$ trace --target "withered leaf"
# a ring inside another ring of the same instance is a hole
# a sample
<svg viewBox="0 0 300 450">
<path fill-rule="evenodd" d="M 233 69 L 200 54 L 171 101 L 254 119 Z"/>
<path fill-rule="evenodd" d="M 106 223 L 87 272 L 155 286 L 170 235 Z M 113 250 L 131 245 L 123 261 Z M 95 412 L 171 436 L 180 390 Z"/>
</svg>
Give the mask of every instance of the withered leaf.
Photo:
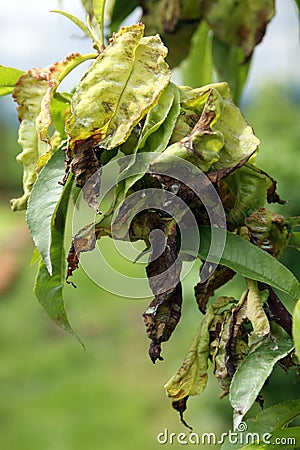
<svg viewBox="0 0 300 450">
<path fill-rule="evenodd" d="M 219 266 L 215 270 L 210 278 L 209 278 L 203 283 L 199 282 L 194 289 L 197 302 L 199 308 L 202 313 L 205 313 L 206 307 L 209 300 L 214 294 L 215 290 L 227 283 L 227 282 L 234 277 L 235 273 L 233 270 L 225 266 Z"/>
<path fill-rule="evenodd" d="M 164 251 L 156 258 L 157 252 L 161 250 L 160 234 L 152 242 L 151 260 L 146 269 L 150 287 L 155 295 L 155 297 L 146 310 L 143 315 L 147 335 L 151 341 L 149 355 L 154 364 L 157 359 L 162 360 L 161 353 L 161 343 L 167 341 L 170 337 L 181 317 L 182 291 L 180 280 L 180 276 L 182 264 L 178 256 L 176 246 L 176 222 L 171 223 L 160 219 L 158 224 L 156 220 L 155 226 L 165 233 L 166 239 Z"/>
</svg>

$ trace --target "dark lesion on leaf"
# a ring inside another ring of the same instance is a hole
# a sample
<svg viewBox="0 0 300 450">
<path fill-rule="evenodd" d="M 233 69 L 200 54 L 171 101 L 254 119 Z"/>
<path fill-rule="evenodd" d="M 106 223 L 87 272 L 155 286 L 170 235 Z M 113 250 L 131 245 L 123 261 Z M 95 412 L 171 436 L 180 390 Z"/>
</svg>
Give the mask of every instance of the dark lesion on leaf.
<svg viewBox="0 0 300 450">
<path fill-rule="evenodd" d="M 151 303 L 143 314 L 147 335 L 151 341 L 149 352 L 150 358 L 154 364 L 158 360 L 162 360 L 161 351 L 161 343 L 167 341 L 170 337 L 178 323 L 181 316 L 182 294 L 182 287 L 180 281 L 180 275 L 182 263 L 178 257 L 176 237 L 177 233 L 176 224 L 162 218 L 154 221 L 155 225 L 155 229 L 159 229 L 164 232 L 166 239 L 164 250 L 156 259 L 157 243 L 155 239 L 152 242 L 152 248 L 150 260 L 146 270 L 150 286 L 155 296 Z"/>
<path fill-rule="evenodd" d="M 183 416 L 184 413 L 187 408 L 187 401 L 189 397 L 190 396 L 185 396 L 185 397 L 179 400 L 175 401 L 172 402 L 172 408 L 179 412 L 181 423 L 191 431 L 193 431 L 193 429 L 185 420 Z"/>
</svg>

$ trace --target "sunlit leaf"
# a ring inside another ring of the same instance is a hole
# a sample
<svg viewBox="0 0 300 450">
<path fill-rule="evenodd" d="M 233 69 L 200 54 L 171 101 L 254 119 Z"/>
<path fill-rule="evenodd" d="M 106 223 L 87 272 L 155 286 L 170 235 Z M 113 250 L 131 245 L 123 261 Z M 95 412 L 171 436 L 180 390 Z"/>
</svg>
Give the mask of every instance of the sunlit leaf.
<svg viewBox="0 0 300 450">
<path fill-rule="evenodd" d="M 13 68 L 7 67 L 0 65 L 0 96 L 2 96 L 10 94 L 13 92 L 15 84 L 23 73 L 23 71 Z"/>
<path fill-rule="evenodd" d="M 61 197 L 63 191 L 63 187 L 59 182 L 63 179 L 65 168 L 64 164 L 65 158 L 65 154 L 62 150 L 58 150 L 53 156 L 47 164 L 41 171 L 30 195 L 26 216 L 27 224 L 34 242 L 41 256 L 50 275 L 52 275 L 52 267 L 50 251 L 51 247 L 51 241 L 52 237 L 51 232 L 56 209 Z"/>
<path fill-rule="evenodd" d="M 170 71 L 164 60 L 167 51 L 158 36 L 147 37 L 143 38 L 144 27 L 141 23 L 128 27 L 124 27 L 114 37 L 112 42 L 96 60 L 78 86 L 72 100 L 72 115 L 67 124 L 67 131 L 70 136 L 70 148 L 73 150 L 77 143 L 89 138 L 94 145 L 101 143 L 102 148 L 111 149 L 123 143 L 128 137 L 134 127 L 157 102 L 159 97 L 170 81 Z"/>
<path fill-rule="evenodd" d="M 293 344 L 292 340 L 287 339 L 275 342 L 271 341 L 265 344 L 263 344 L 247 356 L 239 366 L 232 380 L 230 388 L 230 402 L 233 408 L 233 418 L 234 428 L 236 429 L 243 419 L 244 415 L 250 410 L 265 382 L 271 373 L 275 364 L 281 359 L 288 355 L 293 350 Z"/>
</svg>

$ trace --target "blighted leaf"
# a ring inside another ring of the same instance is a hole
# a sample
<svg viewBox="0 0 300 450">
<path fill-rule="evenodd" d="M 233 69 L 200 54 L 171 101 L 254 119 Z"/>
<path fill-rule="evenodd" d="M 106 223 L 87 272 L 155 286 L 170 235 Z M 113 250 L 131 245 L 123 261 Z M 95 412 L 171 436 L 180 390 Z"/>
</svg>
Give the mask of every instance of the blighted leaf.
<svg viewBox="0 0 300 450">
<path fill-rule="evenodd" d="M 244 222 L 248 229 L 250 240 L 253 244 L 261 248 L 277 258 L 279 258 L 289 242 L 290 234 L 288 223 L 282 215 L 274 213 L 265 208 L 261 208 L 256 211 L 246 218 Z"/>
<path fill-rule="evenodd" d="M 233 270 L 227 267 L 223 266 L 218 266 L 211 276 L 203 283 L 199 282 L 194 289 L 197 302 L 199 308 L 202 313 L 205 313 L 206 307 L 209 300 L 214 294 L 215 290 L 227 283 L 231 279 L 232 279 L 235 274 Z"/>
<path fill-rule="evenodd" d="M 124 27 L 115 35 L 110 44 L 99 56 L 77 87 L 71 103 L 72 114 L 66 128 L 70 138 L 69 144 L 72 151 L 76 147 L 76 143 L 89 139 L 96 145 L 101 142 L 102 148 L 111 149 L 122 144 L 128 137 L 134 127 L 157 102 L 159 97 L 168 84 L 171 76 L 169 68 L 164 61 L 167 51 L 158 36 L 143 37 L 144 27 L 141 23 L 128 27 Z"/>
<path fill-rule="evenodd" d="M 296 300 L 300 297 L 300 286 L 299 282 L 293 274 L 282 264 L 278 260 L 239 236 L 227 231 L 225 247 L 221 259 L 217 258 L 219 264 L 227 266 L 244 277 L 263 282 L 286 293 Z M 209 227 L 201 226 L 200 231 L 201 238 L 200 240 L 199 257 L 206 260 L 208 253 L 211 240 L 211 232 Z M 222 230 L 215 229 L 216 237 L 220 232 L 220 240 L 224 234 Z M 210 262 L 214 262 L 215 257 L 212 251 Z"/>
<path fill-rule="evenodd" d="M 292 335 L 292 316 L 271 287 L 266 284 L 260 282 L 258 285 L 260 290 L 265 290 L 269 291 L 268 301 L 268 305 L 272 316 L 272 321 L 276 323 L 282 327 L 291 337 Z"/>
<path fill-rule="evenodd" d="M 259 337 L 263 337 L 270 334 L 270 325 L 266 314 L 262 306 L 261 295 L 258 290 L 257 282 L 253 280 L 247 279 L 247 283 L 248 285 L 249 291 L 247 295 L 247 303 L 246 316 L 250 321 L 252 325 L 254 333 Z"/>
<path fill-rule="evenodd" d="M 219 301 L 214 304 L 209 306 L 207 312 L 203 318 L 194 338 L 189 348 L 185 358 L 181 366 L 169 381 L 165 385 L 166 392 L 168 396 L 172 401 L 172 406 L 182 414 L 186 407 L 186 401 L 189 396 L 193 396 L 201 394 L 206 387 L 208 376 L 207 372 L 208 368 L 208 364 L 210 337 L 209 330 L 213 320 L 215 312 L 220 308 L 228 304 L 228 298 L 222 297 Z M 184 402 L 180 409 L 178 406 L 178 402 Z"/>
<path fill-rule="evenodd" d="M 37 275 L 34 287 L 34 292 L 41 305 L 53 321 L 60 327 L 70 333 L 83 345 L 80 339 L 70 326 L 64 307 L 63 293 L 65 273 L 64 231 L 67 211 L 67 207 L 71 190 L 72 181 L 71 176 L 65 186 L 56 210 L 55 217 L 52 222 L 51 233 L 51 242 L 50 255 L 52 266 L 52 275 L 50 275 L 43 260 L 40 261 Z"/>
<path fill-rule="evenodd" d="M 161 353 L 161 343 L 167 341 L 170 337 L 181 317 L 182 291 L 180 280 L 180 276 L 182 265 L 177 253 L 176 242 L 176 223 L 168 221 L 160 220 L 158 217 L 148 216 L 150 222 L 148 226 L 154 230 L 161 230 L 166 238 L 166 242 L 162 242 L 162 235 L 160 234 L 155 236 L 152 241 L 152 249 L 149 263 L 146 269 L 150 287 L 155 296 L 151 303 L 143 314 L 147 335 L 151 342 L 149 352 L 149 356 L 154 364 L 157 359 L 162 360 Z"/>
<path fill-rule="evenodd" d="M 242 48 L 245 54 L 245 59 L 250 57 L 255 47 L 262 39 L 265 33 L 266 26 L 275 13 L 275 0 L 262 0 L 258 2 L 255 0 L 229 0 L 220 0 L 213 2 L 202 0 L 201 12 L 216 35 L 220 40 L 232 46 L 237 46 Z"/>
<path fill-rule="evenodd" d="M 13 92 L 15 84 L 23 73 L 23 71 L 13 68 L 7 67 L 0 65 L 0 96 L 2 96 L 10 94 Z"/>
<path fill-rule="evenodd" d="M 52 267 L 50 251 L 51 249 L 52 229 L 57 207 L 60 201 L 63 190 L 63 186 L 59 183 L 63 177 L 65 169 L 64 165 L 65 155 L 63 151 L 59 149 L 53 156 L 47 164 L 41 171 L 32 191 L 29 199 L 26 217 L 28 227 L 34 242 L 39 252 L 50 275 L 52 275 Z"/>
<path fill-rule="evenodd" d="M 197 89 L 181 88 L 181 107 L 200 116 L 198 121 L 190 133 L 179 141 L 168 147 L 164 153 L 164 157 L 169 154 L 173 156 L 178 156 L 191 162 L 205 172 L 212 172 L 225 171 L 222 176 L 228 175 L 232 170 L 236 170 L 240 163 L 244 164 L 254 153 L 257 149 L 259 142 L 237 106 L 232 101 L 227 83 L 220 83 L 210 85 Z"/>
<path fill-rule="evenodd" d="M 248 163 L 221 181 L 220 192 L 221 199 L 226 209 L 228 208 L 227 222 L 242 225 L 244 222 L 245 216 L 249 215 L 254 211 L 260 208 L 263 208 L 266 202 L 268 189 L 272 183 L 269 177 L 265 173 L 261 173 L 260 169 L 252 164 Z"/>
<path fill-rule="evenodd" d="M 63 61 L 58 62 L 43 69 L 32 69 L 22 75 L 16 84 L 14 89 L 13 96 L 18 105 L 18 115 L 20 122 L 18 143 L 22 147 L 22 151 L 17 157 L 17 161 L 24 165 L 23 180 L 23 187 L 24 193 L 22 197 L 11 200 L 11 205 L 13 210 L 25 209 L 29 195 L 37 176 L 36 171 L 38 159 L 47 152 L 51 152 L 52 148 L 48 130 L 51 123 L 51 113 L 50 109 L 52 100 L 55 92 L 59 84 L 66 75 L 79 64 L 88 59 L 94 58 L 93 54 L 86 55 L 72 54 Z"/>
<path fill-rule="evenodd" d="M 281 359 L 288 355 L 293 350 L 293 341 L 286 339 L 276 342 L 270 341 L 266 344 L 263 344 L 247 356 L 238 368 L 233 378 L 230 388 L 230 402 L 234 411 L 233 415 L 234 429 L 236 429 L 243 419 L 244 416 L 249 410 L 255 401 L 266 380 L 271 373 L 275 364 Z"/>
<path fill-rule="evenodd" d="M 274 405 L 264 410 L 254 417 L 250 419 L 246 420 L 247 429 L 247 433 L 256 433 L 260 438 L 269 433 L 273 435 L 277 430 L 281 431 L 283 427 L 287 425 L 298 416 L 300 415 L 300 400 L 291 400 Z M 243 445 L 240 442 L 244 442 L 242 436 L 245 432 L 240 432 L 236 430 L 237 435 L 236 442 L 239 442 L 238 444 L 231 443 L 227 437 L 220 450 L 236 450 L 241 449 Z"/>
<path fill-rule="evenodd" d="M 295 344 L 296 354 L 300 362 L 300 300 L 298 300 L 293 312 L 293 336 Z"/>
</svg>

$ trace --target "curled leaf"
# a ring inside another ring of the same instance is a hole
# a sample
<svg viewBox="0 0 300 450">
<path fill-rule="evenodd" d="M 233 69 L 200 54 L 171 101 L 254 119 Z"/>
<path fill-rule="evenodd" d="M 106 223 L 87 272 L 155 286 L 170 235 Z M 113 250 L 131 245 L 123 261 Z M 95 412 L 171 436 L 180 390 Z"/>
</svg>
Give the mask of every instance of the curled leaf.
<svg viewBox="0 0 300 450">
<path fill-rule="evenodd" d="M 256 281 L 248 279 L 247 282 L 249 289 L 247 296 L 247 303 L 246 316 L 250 321 L 252 325 L 254 333 L 259 337 L 266 336 L 270 334 L 270 325 L 268 319 L 264 310 L 262 306 L 260 295 Z"/>
<path fill-rule="evenodd" d="M 22 151 L 17 157 L 17 161 L 24 165 L 23 180 L 23 187 L 24 193 L 22 197 L 11 200 L 11 205 L 13 210 L 25 209 L 29 195 L 37 176 L 36 171 L 38 159 L 47 152 L 51 152 L 52 148 L 48 130 L 52 120 L 51 115 L 51 103 L 55 92 L 59 84 L 66 75 L 76 66 L 86 60 L 94 57 L 94 54 L 83 55 L 77 54 L 69 55 L 63 62 L 58 62 L 43 69 L 32 69 L 22 75 L 16 84 L 14 89 L 13 96 L 18 105 L 18 115 L 20 122 L 18 143 L 22 147 Z M 44 161 L 45 163 L 49 158 Z"/>
<path fill-rule="evenodd" d="M 164 61 L 167 51 L 158 36 L 143 37 L 144 27 L 141 23 L 127 27 L 122 27 L 119 33 L 115 34 L 110 44 L 99 56 L 77 87 L 72 100 L 71 106 L 72 114 L 66 128 L 70 138 L 69 144 L 72 152 L 76 147 L 76 143 L 90 138 L 94 145 L 101 143 L 101 147 L 111 149 L 125 142 L 134 127 L 157 102 L 159 97 L 168 84 L 171 76 L 169 68 Z"/>
</svg>

